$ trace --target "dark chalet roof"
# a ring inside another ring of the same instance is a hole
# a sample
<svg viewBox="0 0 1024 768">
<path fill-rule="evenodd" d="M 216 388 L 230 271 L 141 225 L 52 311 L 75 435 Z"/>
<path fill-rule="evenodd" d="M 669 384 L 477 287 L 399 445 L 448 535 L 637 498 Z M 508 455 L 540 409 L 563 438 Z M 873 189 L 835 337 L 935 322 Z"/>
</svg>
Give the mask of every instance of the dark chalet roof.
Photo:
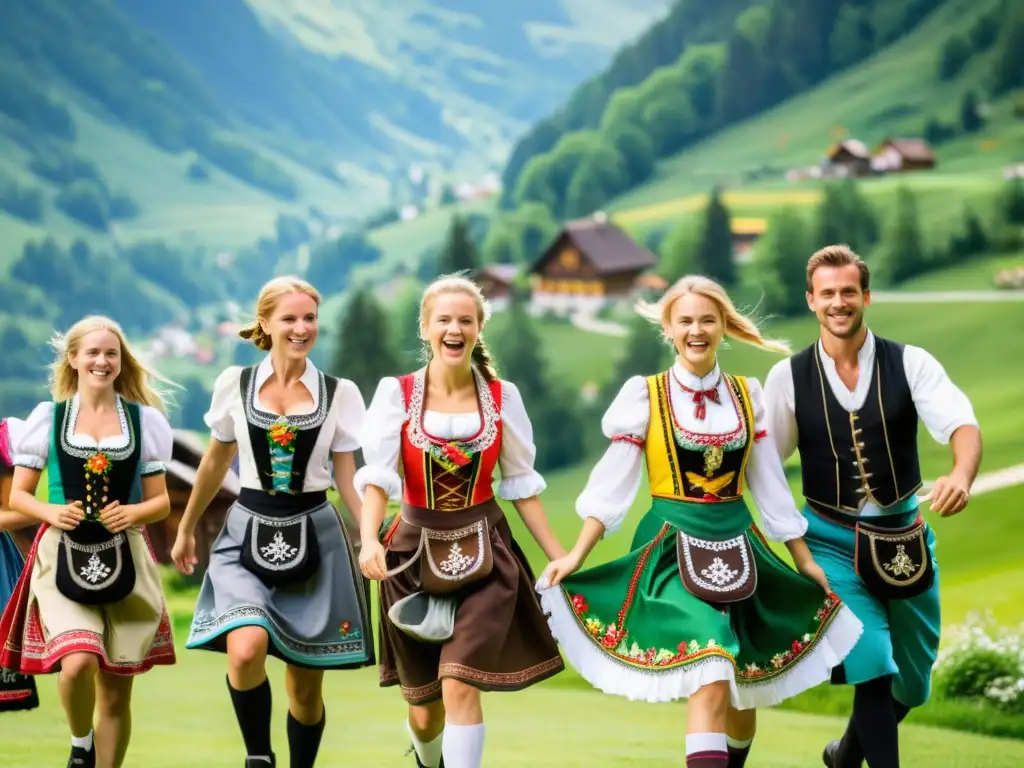
<svg viewBox="0 0 1024 768">
<path fill-rule="evenodd" d="M 886 138 L 876 150 L 876 154 L 887 147 L 892 147 L 903 157 L 907 159 L 927 162 L 935 159 L 934 153 L 929 143 L 924 138 Z"/>
<path fill-rule="evenodd" d="M 602 275 L 645 270 L 657 265 L 658 259 L 653 253 L 635 241 L 621 229 L 601 216 L 568 221 L 559 235 L 531 267 L 530 273 L 537 273 L 552 256 L 562 250 L 566 241 L 571 242 L 592 265 L 597 272 Z"/>
<path fill-rule="evenodd" d="M 513 264 L 493 264 L 484 266 L 472 272 L 470 278 L 477 282 L 485 277 L 504 284 L 510 284 L 515 281 L 520 269 L 519 265 Z"/>
</svg>

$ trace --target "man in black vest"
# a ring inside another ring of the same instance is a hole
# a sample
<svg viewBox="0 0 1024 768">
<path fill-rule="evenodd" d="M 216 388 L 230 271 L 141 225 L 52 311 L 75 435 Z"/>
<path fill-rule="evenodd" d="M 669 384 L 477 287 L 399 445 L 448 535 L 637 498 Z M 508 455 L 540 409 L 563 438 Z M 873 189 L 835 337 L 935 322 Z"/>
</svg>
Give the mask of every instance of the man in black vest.
<svg viewBox="0 0 1024 768">
<path fill-rule="evenodd" d="M 833 681 L 855 685 L 853 713 L 843 739 L 827 744 L 822 759 L 829 768 L 860 768 L 866 758 L 869 768 L 899 768 L 898 724 L 913 707 L 923 705 L 930 695 L 931 671 L 938 652 L 940 629 L 939 584 L 933 533 L 918 511 L 918 500 L 929 500 L 931 510 L 944 518 L 964 510 L 981 460 L 981 437 L 970 401 L 952 382 L 939 362 L 925 350 L 874 336 L 865 325 L 864 312 L 870 301 L 868 266 L 847 246 L 833 245 L 814 253 L 807 266 L 807 302 L 821 324 L 819 341 L 773 367 L 764 384 L 771 434 L 784 460 L 798 449 L 809 528 L 804 539 L 835 591 L 864 623 L 864 632 L 851 653 L 834 672 Z M 926 498 L 916 496 L 922 485 L 917 449 L 917 431 L 919 418 L 936 441 L 952 445 L 953 469 L 934 483 Z"/>
</svg>

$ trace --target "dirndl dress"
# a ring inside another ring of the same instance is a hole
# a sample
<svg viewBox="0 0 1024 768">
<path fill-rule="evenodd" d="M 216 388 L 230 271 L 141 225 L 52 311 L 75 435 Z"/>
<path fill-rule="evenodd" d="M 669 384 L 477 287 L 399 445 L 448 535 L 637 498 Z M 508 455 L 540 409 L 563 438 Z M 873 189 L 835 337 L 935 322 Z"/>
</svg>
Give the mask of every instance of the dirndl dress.
<svg viewBox="0 0 1024 768">
<path fill-rule="evenodd" d="M 97 655 L 101 671 L 133 677 L 159 665 L 175 664 L 173 637 L 155 556 L 143 527 L 128 528 L 120 534 L 111 534 L 94 518 L 110 500 L 130 504 L 142 501 L 141 478 L 162 473 L 172 454 L 173 432 L 165 416 L 154 408 L 116 398 L 116 406 L 121 424 L 121 435 L 99 441 L 77 433 L 78 396 L 60 403 L 44 402 L 37 406 L 27 420 L 23 435 L 14 444 L 14 464 L 46 472 L 49 503 L 82 500 L 87 518 L 70 532 L 41 524 L 12 595 L 0 619 L 0 665 L 30 675 L 58 672 L 63 657 L 80 651 Z"/>
<path fill-rule="evenodd" d="M 261 408 L 258 391 L 273 373 L 269 356 L 256 366 L 227 368 L 217 379 L 206 421 L 215 440 L 238 443 L 239 475 L 242 489 L 214 543 L 200 591 L 186 648 L 227 652 L 227 634 L 240 627 L 261 627 L 269 634 L 268 654 L 296 667 L 315 669 L 345 669 L 374 665 L 368 583 L 361 574 L 350 534 L 326 493 L 331 483 L 331 453 L 355 451 L 365 406 L 353 382 L 324 375 L 308 362 L 302 380 L 316 401 L 310 413 L 283 417 Z"/>
<path fill-rule="evenodd" d="M 39 706 L 38 696 L 34 679 L 15 670 L 0 669 L 0 712 L 33 709 Z M 21 574 L 24 562 L 22 555 L 11 536 L 5 531 L 0 533 L 0 610 L 6 605 L 14 591 L 15 586 Z"/>
<path fill-rule="evenodd" d="M 38 697 L 34 679 L 13 670 L 0 669 L 0 712 L 34 709 L 38 707 Z M 11 596 L 23 569 L 24 559 L 12 535 L 7 531 L 0 531 L 0 612 L 5 607 Z M 0 496 L 0 511 L 8 506 L 8 486 L 13 470 L 13 458 L 9 431 L 15 427 L 20 435 L 21 420 L 3 419 L 0 423 L 0 483 L 4 484 Z"/>
<path fill-rule="evenodd" d="M 475 413 L 448 414 L 424 410 L 426 368 L 414 373 L 382 380 L 369 407 L 362 439 L 366 465 L 356 473 L 355 484 L 361 494 L 369 484 L 383 489 L 393 501 L 402 501 L 401 513 L 381 527 L 388 569 L 397 572 L 380 585 L 380 686 L 400 686 L 405 701 L 418 706 L 441 698 L 443 678 L 455 679 L 484 691 L 518 691 L 563 672 L 564 665 L 534 590 L 535 576 L 494 496 L 493 473 L 500 466 L 502 480 L 497 495 L 509 501 L 538 495 L 546 485 L 533 466 L 532 427 L 517 389 L 509 381 L 487 381 L 474 368 L 480 409 Z M 449 600 L 455 605 L 447 638 L 429 642 L 397 626 L 390 616 L 392 606 L 418 593 Z M 400 570 L 415 558 L 413 566 Z"/>
<path fill-rule="evenodd" d="M 718 368 L 702 380 L 677 364 L 669 372 L 628 381 L 604 417 L 604 431 L 613 441 L 576 505 L 581 517 L 597 516 L 611 532 L 621 525 L 638 491 L 642 467 L 646 465 L 652 498 L 650 508 L 638 524 L 627 554 L 573 574 L 556 587 L 538 584 L 551 626 L 569 661 L 595 688 L 632 699 L 657 702 L 689 697 L 707 683 L 729 682 L 732 706 L 741 709 L 773 705 L 826 681 L 860 636 L 863 626 L 835 594 L 827 593 L 776 555 L 752 517 L 743 496 L 746 478 L 767 527 L 777 541 L 800 537 L 807 523 L 794 506 L 774 444 L 765 439 L 763 396 L 757 381 L 722 374 Z"/>
</svg>

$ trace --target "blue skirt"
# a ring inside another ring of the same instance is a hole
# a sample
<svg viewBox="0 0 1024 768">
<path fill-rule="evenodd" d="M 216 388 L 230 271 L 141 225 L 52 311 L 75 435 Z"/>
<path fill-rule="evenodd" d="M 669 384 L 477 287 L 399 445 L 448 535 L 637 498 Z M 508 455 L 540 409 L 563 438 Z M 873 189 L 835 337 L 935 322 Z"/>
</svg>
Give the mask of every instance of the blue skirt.
<svg viewBox="0 0 1024 768">
<path fill-rule="evenodd" d="M 294 666 L 316 669 L 346 669 L 371 666 L 376 663 L 372 636 L 367 585 L 358 568 L 357 560 L 347 533 L 334 507 L 328 502 L 310 511 L 310 520 L 316 531 L 320 552 L 320 568 L 308 583 L 270 589 L 243 566 L 240 557 L 246 526 L 253 512 L 237 502 L 230 508 L 222 530 L 214 544 L 199 596 L 186 648 L 227 652 L 227 633 L 237 628 L 251 626 L 263 628 L 269 635 L 268 654 Z"/>
<path fill-rule="evenodd" d="M 27 710 L 37 708 L 39 703 L 34 679 L 11 670 L 0 669 L 0 711 Z M 0 532 L 0 609 L 4 609 L 12 594 L 23 569 L 24 560 L 12 537 L 6 532 Z"/>
</svg>

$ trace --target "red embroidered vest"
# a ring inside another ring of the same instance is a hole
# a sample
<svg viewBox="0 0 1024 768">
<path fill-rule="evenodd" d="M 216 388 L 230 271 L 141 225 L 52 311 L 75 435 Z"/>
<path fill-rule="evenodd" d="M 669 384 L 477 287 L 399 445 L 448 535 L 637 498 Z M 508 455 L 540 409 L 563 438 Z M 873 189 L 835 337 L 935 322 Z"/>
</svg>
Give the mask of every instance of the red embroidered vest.
<svg viewBox="0 0 1024 768">
<path fill-rule="evenodd" d="M 502 394 L 500 381 L 487 382 L 477 373 L 481 427 L 475 435 L 448 440 L 429 435 L 423 427 L 425 376 L 423 370 L 399 377 L 408 418 L 402 428 L 401 460 L 404 477 L 404 501 L 411 506 L 441 511 L 461 510 L 493 499 L 493 475 L 500 456 L 502 432 L 500 412 Z"/>
</svg>

